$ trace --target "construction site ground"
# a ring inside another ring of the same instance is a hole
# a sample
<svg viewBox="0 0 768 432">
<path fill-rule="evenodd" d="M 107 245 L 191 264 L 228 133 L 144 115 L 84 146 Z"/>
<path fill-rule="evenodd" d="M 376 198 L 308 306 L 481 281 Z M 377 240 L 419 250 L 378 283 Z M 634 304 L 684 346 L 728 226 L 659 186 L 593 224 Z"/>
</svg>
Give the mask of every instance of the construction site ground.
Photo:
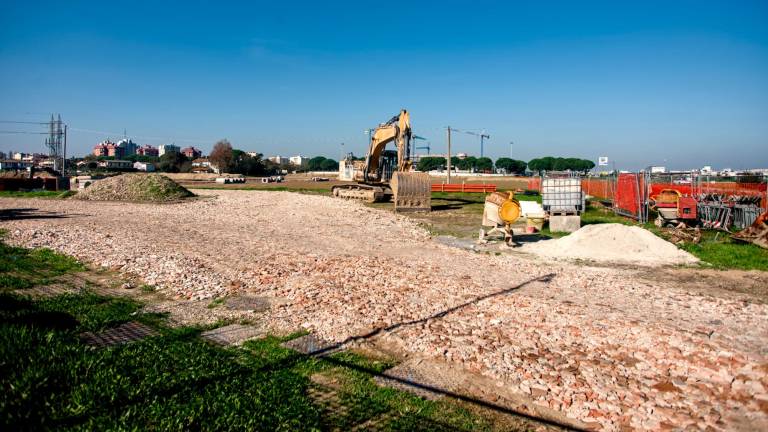
<svg viewBox="0 0 768 432">
<path fill-rule="evenodd" d="M 196 190 L 200 198 L 179 204 L 149 204 L 10 198 L 0 199 L 0 209 L 7 242 L 28 247 L 46 247 L 73 256 L 94 267 L 113 270 L 137 286 L 150 286 L 159 296 L 145 307 L 146 312 L 167 313 L 176 325 L 208 325 L 225 320 L 250 322 L 273 334 L 288 334 L 300 330 L 316 335 L 319 345 L 385 352 L 417 371 L 408 373 L 443 393 L 483 402 L 485 407 L 501 407 L 577 427 L 617 430 L 624 428 L 745 430 L 768 429 L 768 312 L 766 272 L 583 265 L 543 261 L 515 254 L 477 252 L 435 242 L 422 221 L 330 197 L 286 192 Z M 224 307 L 231 298 L 257 298 L 257 309 Z"/>
</svg>

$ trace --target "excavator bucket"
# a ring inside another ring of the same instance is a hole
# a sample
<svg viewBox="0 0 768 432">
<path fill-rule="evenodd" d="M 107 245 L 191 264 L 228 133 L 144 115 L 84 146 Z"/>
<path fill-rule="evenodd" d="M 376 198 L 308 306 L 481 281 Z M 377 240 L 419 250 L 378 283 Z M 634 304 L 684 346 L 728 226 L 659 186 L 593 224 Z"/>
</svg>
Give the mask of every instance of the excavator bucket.
<svg viewBox="0 0 768 432">
<path fill-rule="evenodd" d="M 429 174 L 417 172 L 394 172 L 390 182 L 390 186 L 393 192 L 394 204 L 395 211 L 423 211 L 427 212 L 431 211 L 431 180 Z"/>
</svg>

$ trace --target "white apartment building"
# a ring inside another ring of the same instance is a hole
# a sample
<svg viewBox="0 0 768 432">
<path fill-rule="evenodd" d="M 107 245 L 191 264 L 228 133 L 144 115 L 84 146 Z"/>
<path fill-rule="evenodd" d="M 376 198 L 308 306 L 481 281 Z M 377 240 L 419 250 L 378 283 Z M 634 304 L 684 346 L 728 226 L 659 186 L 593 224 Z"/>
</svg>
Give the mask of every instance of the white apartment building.
<svg viewBox="0 0 768 432">
<path fill-rule="evenodd" d="M 293 165 L 299 167 L 304 165 L 308 163 L 309 159 L 310 158 L 302 156 L 300 155 L 296 155 L 298 156 L 293 156 L 289 158 L 289 162 Z"/>
<path fill-rule="evenodd" d="M 272 156 L 267 159 L 277 164 L 285 164 L 289 163 L 289 158 L 280 156 L 279 155 L 277 156 Z"/>
</svg>

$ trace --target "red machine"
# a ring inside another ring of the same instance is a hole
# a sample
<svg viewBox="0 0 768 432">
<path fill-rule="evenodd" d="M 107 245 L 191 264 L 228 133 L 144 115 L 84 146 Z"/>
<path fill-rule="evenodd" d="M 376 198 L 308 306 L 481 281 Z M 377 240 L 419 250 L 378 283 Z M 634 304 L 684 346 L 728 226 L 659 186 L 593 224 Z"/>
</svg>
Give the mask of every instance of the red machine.
<svg viewBox="0 0 768 432">
<path fill-rule="evenodd" d="M 682 224 L 695 224 L 697 220 L 697 202 L 695 198 L 689 197 L 683 197 L 678 191 L 671 189 L 664 189 L 657 195 L 650 198 L 653 202 L 651 208 L 657 211 L 658 215 L 655 224 L 660 227 L 664 226 L 673 227 Z"/>
</svg>

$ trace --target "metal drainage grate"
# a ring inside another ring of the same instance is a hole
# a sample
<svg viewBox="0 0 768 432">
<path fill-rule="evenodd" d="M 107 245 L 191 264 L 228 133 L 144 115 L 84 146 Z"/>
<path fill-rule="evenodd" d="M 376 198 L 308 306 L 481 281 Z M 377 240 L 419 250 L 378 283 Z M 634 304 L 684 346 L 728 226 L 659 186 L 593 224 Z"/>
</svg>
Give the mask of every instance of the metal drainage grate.
<svg viewBox="0 0 768 432">
<path fill-rule="evenodd" d="M 309 334 L 283 343 L 282 346 L 299 352 L 303 354 L 310 355 L 320 354 L 320 356 L 324 356 L 332 354 L 341 350 L 340 346 L 319 338 L 313 334 Z"/>
<path fill-rule="evenodd" d="M 117 327 L 111 328 L 99 333 L 87 332 L 81 334 L 80 336 L 86 344 L 99 347 L 103 347 L 132 342 L 140 340 L 146 337 L 159 335 L 157 331 L 139 322 L 128 322 Z"/>
<path fill-rule="evenodd" d="M 201 334 L 201 338 L 217 344 L 226 346 L 231 345 L 239 345 L 248 340 L 264 336 L 267 334 L 262 330 L 253 326 L 238 324 L 233 324 L 207 331 Z"/>
</svg>

